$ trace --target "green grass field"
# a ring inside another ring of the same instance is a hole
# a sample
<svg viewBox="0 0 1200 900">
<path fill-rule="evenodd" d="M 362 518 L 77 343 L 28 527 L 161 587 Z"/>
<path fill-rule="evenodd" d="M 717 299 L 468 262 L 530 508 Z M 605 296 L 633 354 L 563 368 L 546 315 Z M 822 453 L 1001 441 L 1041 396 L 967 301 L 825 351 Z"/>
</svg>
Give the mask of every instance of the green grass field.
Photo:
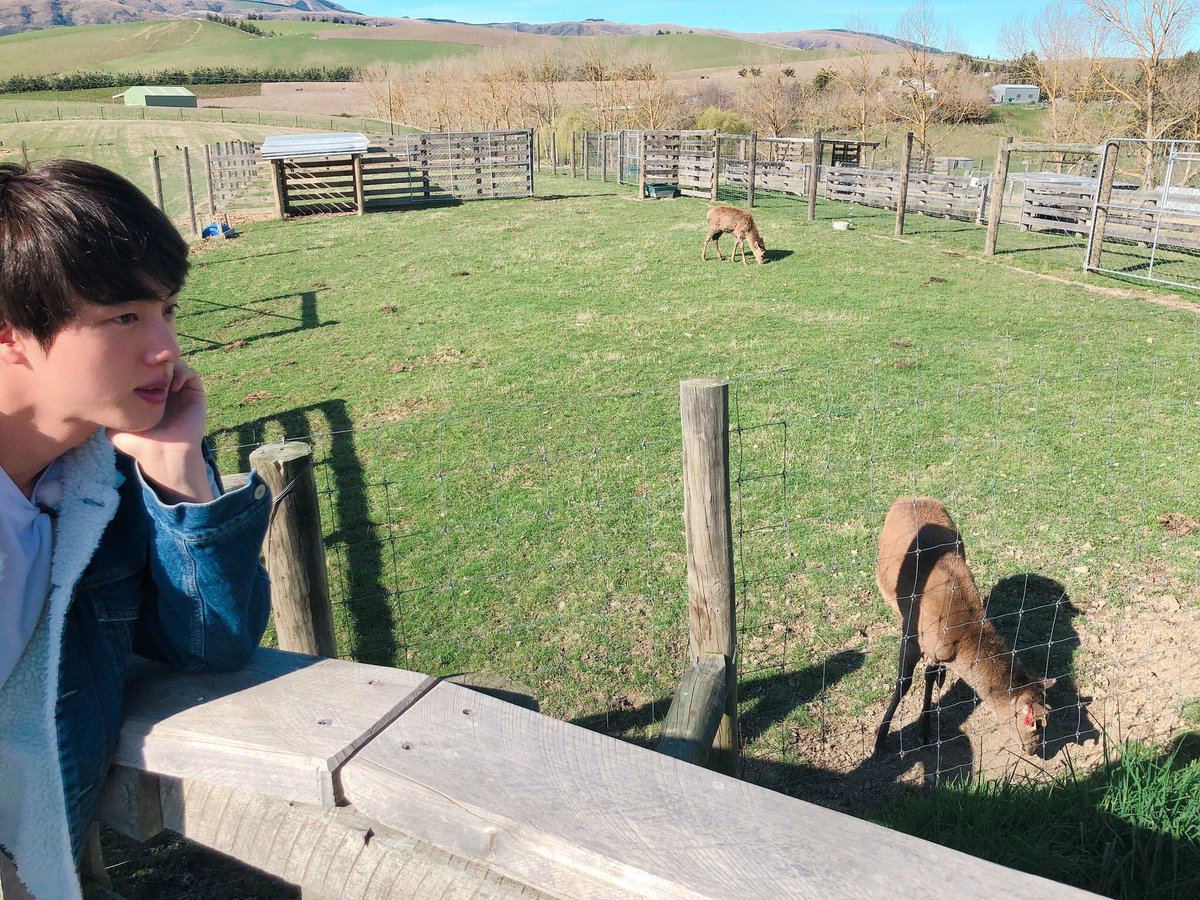
<svg viewBox="0 0 1200 900">
<path fill-rule="evenodd" d="M 376 63 L 414 64 L 442 58 L 474 54 L 479 48 L 473 45 L 423 41 L 390 41 L 315 37 L 316 31 L 358 33 L 362 28 L 321 23 L 262 23 L 263 29 L 282 32 L 275 36 L 256 36 L 221 24 L 202 20 L 164 20 L 93 26 L 77 26 L 26 32 L 0 37 L 0 79 L 17 74 L 46 74 L 71 71 L 128 72 L 215 66 L 303 68 L 307 67 L 366 66 Z"/>
<path fill-rule="evenodd" d="M 202 20 L 157 20 L 109 25 L 64 27 L 0 36 L 0 79 L 17 74 L 46 74 L 75 71 L 133 72 L 208 66 L 273 67 L 287 68 L 348 66 L 363 67 L 378 63 L 419 64 L 434 60 L 474 55 L 480 49 L 477 45 L 431 41 L 362 39 L 363 27 L 327 23 L 271 20 L 257 23 L 268 35 L 256 36 L 221 24 Z M 615 45 L 664 55 L 678 71 L 758 63 L 766 52 L 773 61 L 798 61 L 827 58 L 831 52 L 792 50 L 719 35 L 682 34 L 661 36 L 637 36 L 613 38 Z"/>
<path fill-rule="evenodd" d="M 895 495 L 913 490 L 943 496 L 957 514 L 984 586 L 1030 571 L 1060 586 L 1080 609 L 1126 607 L 1149 578 L 1164 577 L 1188 603 L 1196 603 L 1196 539 L 1173 540 L 1156 528 L 1157 513 L 1183 507 L 1200 479 L 1187 440 L 1195 421 L 1196 323 L 1194 312 L 1163 307 L 1142 291 L 1091 292 L 1113 284 L 1076 272 L 1081 247 L 1050 235 L 1005 233 L 1001 257 L 981 258 L 982 229 L 914 216 L 905 241 L 892 239 L 890 214 L 859 210 L 848 234 L 827 227 L 843 207 L 819 205 L 817 223 L 806 225 L 795 202 L 767 197 L 756 214 L 774 256 L 762 267 L 699 262 L 703 201 L 635 202 L 625 188 L 542 176 L 539 201 L 481 203 L 403 213 L 250 224 L 236 241 L 204 247 L 185 297 L 180 329 L 209 383 L 214 437 L 228 465 L 244 468 L 249 442 L 316 433 L 342 653 L 431 672 L 488 667 L 532 684 L 552 714 L 600 721 L 632 738 L 651 734 L 680 668 L 685 615 L 676 391 L 678 379 L 713 374 L 733 378 L 738 588 L 751 755 L 797 766 L 819 751 L 817 732 L 858 729 L 887 692 L 895 636 L 873 584 L 871 553 L 881 514 Z M 1044 667 L 1082 675 L 1116 663 L 1075 649 L 1050 605 L 1002 620 L 1002 629 Z"/>
</svg>

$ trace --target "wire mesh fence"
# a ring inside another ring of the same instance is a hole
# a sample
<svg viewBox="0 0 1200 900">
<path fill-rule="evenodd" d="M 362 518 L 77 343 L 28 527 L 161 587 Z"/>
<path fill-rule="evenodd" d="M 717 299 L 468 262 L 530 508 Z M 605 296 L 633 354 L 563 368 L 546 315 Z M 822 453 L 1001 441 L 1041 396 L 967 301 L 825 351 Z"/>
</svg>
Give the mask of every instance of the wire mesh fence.
<svg viewBox="0 0 1200 900">
<path fill-rule="evenodd" d="M 807 776 L 844 788 L 871 773 L 887 780 L 1017 771 L 1037 777 L 1102 758 L 1102 737 L 1159 739 L 1187 722 L 1200 695 L 1200 673 L 1187 648 L 1196 635 L 1200 556 L 1189 538 L 1198 474 L 1190 449 L 1197 421 L 1197 338 L 1134 323 L 1118 334 L 1017 334 L 986 354 L 970 342 L 895 347 L 894 356 L 846 357 L 837 366 L 740 376 L 731 383 L 731 457 L 744 776 L 798 793 Z M 487 669 L 531 686 L 546 713 L 651 744 L 685 660 L 687 611 L 677 388 L 672 385 L 559 402 L 422 411 L 403 400 L 371 426 L 352 428 L 340 400 L 294 410 L 214 436 L 226 470 L 243 469 L 254 445 L 286 436 L 313 442 L 341 656 L 438 674 Z M 940 695 L 930 739 L 916 725 L 919 688 L 901 706 L 883 762 L 870 760 L 876 726 L 895 681 L 900 628 L 879 594 L 874 575 L 878 531 L 890 502 L 903 493 L 941 498 L 957 522 L 989 617 L 1029 673 L 1058 680 L 1048 695 L 1053 711 L 1041 756 L 1023 755 L 1007 722 L 996 720 L 952 671 Z M 851 808 L 854 798 L 834 794 L 816 799 Z"/>
<path fill-rule="evenodd" d="M 1089 268 L 1108 274 L 1192 289 L 1200 289 L 1200 141 L 1157 140 L 1153 141 L 1123 139 L 1109 142 L 1114 189 L 1093 199 L 1098 210 L 1096 232 L 1090 236 L 1089 246 L 1097 249 L 1089 255 Z"/>
</svg>

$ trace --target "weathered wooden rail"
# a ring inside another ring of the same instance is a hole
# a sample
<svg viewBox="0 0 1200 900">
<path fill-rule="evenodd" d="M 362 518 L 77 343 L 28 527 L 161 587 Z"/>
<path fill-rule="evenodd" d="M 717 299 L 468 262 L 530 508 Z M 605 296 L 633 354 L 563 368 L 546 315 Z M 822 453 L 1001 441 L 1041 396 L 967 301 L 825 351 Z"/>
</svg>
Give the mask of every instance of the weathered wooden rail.
<svg viewBox="0 0 1200 900">
<path fill-rule="evenodd" d="M 141 841 L 165 828 L 292 882 L 314 896 L 355 898 L 464 896 L 605 898 L 622 897 L 913 897 L 927 893 L 929 872 L 936 872 L 939 890 L 985 898 L 1084 896 L 1073 889 L 998 866 L 556 720 L 459 685 L 407 671 L 260 649 L 246 669 L 229 675 L 180 674 L 145 661 L 132 668 L 116 765 L 99 804 L 102 823 Z"/>
</svg>

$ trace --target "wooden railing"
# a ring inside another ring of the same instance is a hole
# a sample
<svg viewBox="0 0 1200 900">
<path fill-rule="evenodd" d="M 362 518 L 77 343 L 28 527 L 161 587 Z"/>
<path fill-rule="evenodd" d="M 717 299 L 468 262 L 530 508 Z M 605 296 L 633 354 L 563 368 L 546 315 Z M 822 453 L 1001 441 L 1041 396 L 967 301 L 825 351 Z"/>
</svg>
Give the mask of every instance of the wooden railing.
<svg viewBox="0 0 1200 900">
<path fill-rule="evenodd" d="M 926 895 L 933 877 L 939 892 L 986 898 L 1083 896 L 1072 889 L 998 866 L 554 719 L 450 682 L 400 670 L 261 649 L 245 669 L 228 675 L 182 674 L 142 661 L 132 670 L 116 764 L 100 802 L 100 821 L 127 836 L 143 841 L 164 828 L 265 870 L 317 896 L 357 898 L 462 896 L 607 898 L 636 897 L 870 897 Z"/>
</svg>

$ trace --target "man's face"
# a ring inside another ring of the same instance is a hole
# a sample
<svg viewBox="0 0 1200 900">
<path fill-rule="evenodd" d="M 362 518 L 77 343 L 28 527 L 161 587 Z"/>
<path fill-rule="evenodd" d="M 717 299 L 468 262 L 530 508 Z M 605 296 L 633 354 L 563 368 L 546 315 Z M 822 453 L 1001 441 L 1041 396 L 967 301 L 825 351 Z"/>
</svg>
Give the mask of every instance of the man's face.
<svg viewBox="0 0 1200 900">
<path fill-rule="evenodd" d="M 29 368 L 37 386 L 37 417 L 43 425 L 57 430 L 57 425 L 76 426 L 84 435 L 99 426 L 134 432 L 150 429 L 162 419 L 174 366 L 179 357 L 174 317 L 176 297 L 138 301 L 111 306 L 81 303 L 77 316 L 58 333 L 47 351 L 30 341 L 27 352 Z"/>
</svg>

